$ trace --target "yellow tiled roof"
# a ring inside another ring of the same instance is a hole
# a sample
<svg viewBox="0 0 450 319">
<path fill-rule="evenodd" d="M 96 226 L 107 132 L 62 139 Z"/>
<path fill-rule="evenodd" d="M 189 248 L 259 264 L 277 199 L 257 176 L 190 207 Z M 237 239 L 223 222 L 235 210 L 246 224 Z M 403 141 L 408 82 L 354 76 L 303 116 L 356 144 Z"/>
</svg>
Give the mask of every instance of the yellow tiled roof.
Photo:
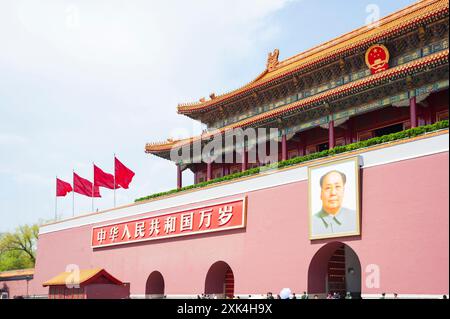
<svg viewBox="0 0 450 319">
<path fill-rule="evenodd" d="M 30 268 L 28 269 L 24 269 L 12 270 L 8 271 L 0 272 L 0 280 L 3 279 L 14 277 L 25 276 L 30 276 L 34 275 L 34 268 Z"/>
<path fill-rule="evenodd" d="M 214 99 L 198 102 L 178 104 L 178 112 L 182 114 L 187 114 L 217 105 L 219 103 L 239 94 L 250 90 L 286 75 L 315 64 L 351 49 L 370 44 L 375 41 L 391 33 L 409 26 L 436 14 L 444 10 L 448 12 L 449 4 L 448 0 L 422 0 L 390 15 L 370 25 L 362 27 L 311 49 L 280 62 L 272 71 L 265 71 L 253 81 L 233 91 L 214 97 Z"/>
<path fill-rule="evenodd" d="M 432 64 L 441 61 L 448 63 L 449 50 L 447 49 L 442 51 L 425 57 L 387 70 L 335 88 L 283 106 L 251 117 L 229 125 L 213 132 L 208 134 L 177 140 L 170 140 L 160 143 L 150 143 L 146 144 L 145 151 L 148 153 L 156 153 L 170 150 L 174 146 L 180 147 L 207 136 L 222 133 L 228 130 L 236 128 L 245 127 L 251 124 L 270 118 L 274 118 L 286 112 L 301 108 L 313 103 L 316 103 L 329 97 L 351 91 L 390 77 L 405 73 L 410 70 L 419 69 L 424 66 Z"/>
<path fill-rule="evenodd" d="M 82 284 L 86 282 L 92 278 L 102 273 L 113 281 L 121 282 L 115 278 L 108 273 L 102 268 L 96 268 L 94 269 L 80 270 L 79 276 L 79 280 L 76 280 L 74 273 L 70 272 L 64 272 L 43 283 L 43 287 L 50 286 L 62 285 L 71 284 Z"/>
</svg>

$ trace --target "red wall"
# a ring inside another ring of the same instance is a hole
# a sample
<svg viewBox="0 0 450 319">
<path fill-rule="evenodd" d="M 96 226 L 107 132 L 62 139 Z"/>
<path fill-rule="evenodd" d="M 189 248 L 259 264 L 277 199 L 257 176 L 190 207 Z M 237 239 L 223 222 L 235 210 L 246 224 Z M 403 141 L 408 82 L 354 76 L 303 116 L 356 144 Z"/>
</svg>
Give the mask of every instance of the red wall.
<svg viewBox="0 0 450 319">
<path fill-rule="evenodd" d="M 144 294 L 148 276 L 154 271 L 159 271 L 164 276 L 165 294 L 200 294 L 204 292 L 206 275 L 211 266 L 218 261 L 225 261 L 233 270 L 236 294 L 276 292 L 287 286 L 298 293 L 308 288 L 308 270 L 313 256 L 327 243 L 337 241 L 347 244 L 356 252 L 361 263 L 362 275 L 362 294 L 396 292 L 402 294 L 443 294 L 449 291 L 449 217 L 448 152 L 431 155 L 362 169 L 362 236 L 332 240 L 309 241 L 308 236 L 307 180 L 246 193 L 248 197 L 247 229 L 183 238 L 177 238 L 133 244 L 95 250 L 90 247 L 91 225 L 43 234 L 39 238 L 37 260 L 33 292 L 47 294 L 46 290 L 38 284 L 65 270 L 67 264 L 77 264 L 82 269 L 97 267 L 103 268 L 122 281 L 131 282 L 131 294 Z M 366 287 L 365 281 L 369 275 L 366 271 L 374 264 L 380 269 L 380 287 Z M 186 204 L 179 209 L 190 207 Z"/>
<path fill-rule="evenodd" d="M 126 284 L 122 286 L 121 285 L 105 284 L 93 284 L 85 287 L 86 294 L 88 299 L 128 299 L 130 294 L 130 285 Z"/>
<path fill-rule="evenodd" d="M 21 280 L 1 281 L 0 279 L 0 289 L 4 289 L 6 288 L 9 292 L 9 298 L 14 298 L 14 296 L 26 296 L 27 294 L 27 280 Z M 31 286 L 31 280 L 28 284 L 30 288 Z"/>
</svg>

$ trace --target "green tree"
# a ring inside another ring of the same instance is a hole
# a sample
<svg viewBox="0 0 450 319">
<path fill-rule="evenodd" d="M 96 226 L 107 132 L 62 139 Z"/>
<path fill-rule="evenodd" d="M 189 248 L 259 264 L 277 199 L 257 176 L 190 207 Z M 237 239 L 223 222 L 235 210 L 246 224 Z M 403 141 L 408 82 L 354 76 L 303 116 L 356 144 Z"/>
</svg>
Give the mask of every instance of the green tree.
<svg viewBox="0 0 450 319">
<path fill-rule="evenodd" d="M 39 227 L 36 223 L 33 225 L 26 225 L 18 227 L 15 232 L 2 234 L 0 238 L 0 270 L 21 269 L 34 267 L 35 261 L 36 246 L 38 237 Z"/>
<path fill-rule="evenodd" d="M 3 271 L 19 269 L 33 268 L 35 266 L 34 265 L 30 259 L 25 253 L 18 251 L 8 251 L 1 254 L 0 255 L 0 272 Z"/>
</svg>

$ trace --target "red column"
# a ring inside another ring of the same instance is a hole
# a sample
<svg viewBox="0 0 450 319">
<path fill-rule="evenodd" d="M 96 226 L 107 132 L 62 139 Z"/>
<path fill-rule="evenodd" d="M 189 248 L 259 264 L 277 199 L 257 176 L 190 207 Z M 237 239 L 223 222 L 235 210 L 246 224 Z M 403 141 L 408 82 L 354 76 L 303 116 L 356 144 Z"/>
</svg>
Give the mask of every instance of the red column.
<svg viewBox="0 0 450 319">
<path fill-rule="evenodd" d="M 432 104 L 429 106 L 430 110 L 430 124 L 434 124 L 436 121 L 436 113 L 435 109 L 434 104 Z M 433 99 L 432 101 L 434 101 Z"/>
<path fill-rule="evenodd" d="M 301 133 L 300 137 L 299 154 L 301 156 L 307 155 L 306 154 L 306 149 L 307 145 L 306 132 L 302 132 L 304 133 Z"/>
<path fill-rule="evenodd" d="M 211 180 L 212 176 L 212 164 L 209 160 L 207 163 L 207 181 Z"/>
<path fill-rule="evenodd" d="M 177 166 L 177 189 L 183 188 L 182 187 L 182 172 L 181 167 L 178 163 Z"/>
<path fill-rule="evenodd" d="M 303 141 L 301 138 L 300 140 L 297 144 L 297 148 L 298 154 L 299 156 L 303 156 Z"/>
<path fill-rule="evenodd" d="M 425 124 L 427 125 L 432 124 L 431 121 L 432 116 L 431 115 L 431 107 L 429 106 L 425 108 L 424 109 Z"/>
<path fill-rule="evenodd" d="M 248 155 L 246 150 L 244 147 L 242 154 L 242 167 L 241 171 L 243 171 L 247 170 Z"/>
<path fill-rule="evenodd" d="M 351 132 L 351 143 L 353 143 L 357 141 L 357 135 L 356 131 L 357 133 L 355 126 L 356 128 L 356 122 L 355 118 L 352 118 L 351 130 L 350 134 Z"/>
<path fill-rule="evenodd" d="M 415 96 L 410 98 L 410 118 L 411 128 L 417 127 L 417 111 L 416 98 Z"/>
<path fill-rule="evenodd" d="M 287 158 L 287 146 L 286 135 L 284 131 L 282 134 L 282 161 L 286 160 Z"/>
<path fill-rule="evenodd" d="M 334 122 L 332 119 L 329 123 L 329 130 L 328 128 L 329 134 L 329 149 L 331 149 L 335 147 L 334 127 Z"/>
<path fill-rule="evenodd" d="M 353 132 L 353 118 L 349 118 L 349 119 L 347 123 L 347 128 L 345 132 L 345 144 L 351 144 L 353 141 L 352 130 Z"/>
</svg>

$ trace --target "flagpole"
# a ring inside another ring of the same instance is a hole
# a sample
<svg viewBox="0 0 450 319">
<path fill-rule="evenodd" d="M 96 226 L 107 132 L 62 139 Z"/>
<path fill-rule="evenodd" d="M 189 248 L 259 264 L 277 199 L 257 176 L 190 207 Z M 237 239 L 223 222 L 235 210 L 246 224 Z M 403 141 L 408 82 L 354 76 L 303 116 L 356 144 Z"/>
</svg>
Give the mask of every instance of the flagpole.
<svg viewBox="0 0 450 319">
<path fill-rule="evenodd" d="M 75 191 L 74 176 L 74 168 L 73 170 L 73 189 L 72 194 L 73 192 L 72 197 L 72 207 L 73 205 L 72 213 L 73 218 L 74 216 L 74 201 Z"/>
<path fill-rule="evenodd" d="M 94 189 L 95 179 L 94 164 L 95 166 L 94 162 L 92 162 L 93 166 L 93 177 L 92 182 L 93 180 L 92 185 L 92 212 L 94 212 Z"/>
<path fill-rule="evenodd" d="M 58 178 L 56 175 L 56 184 L 55 199 L 55 222 L 57 219 L 57 188 Z"/>
<path fill-rule="evenodd" d="M 114 152 L 114 209 L 116 206 L 116 183 L 115 178 L 116 180 L 115 173 L 116 175 L 115 160 L 115 155 L 116 155 Z"/>
</svg>

